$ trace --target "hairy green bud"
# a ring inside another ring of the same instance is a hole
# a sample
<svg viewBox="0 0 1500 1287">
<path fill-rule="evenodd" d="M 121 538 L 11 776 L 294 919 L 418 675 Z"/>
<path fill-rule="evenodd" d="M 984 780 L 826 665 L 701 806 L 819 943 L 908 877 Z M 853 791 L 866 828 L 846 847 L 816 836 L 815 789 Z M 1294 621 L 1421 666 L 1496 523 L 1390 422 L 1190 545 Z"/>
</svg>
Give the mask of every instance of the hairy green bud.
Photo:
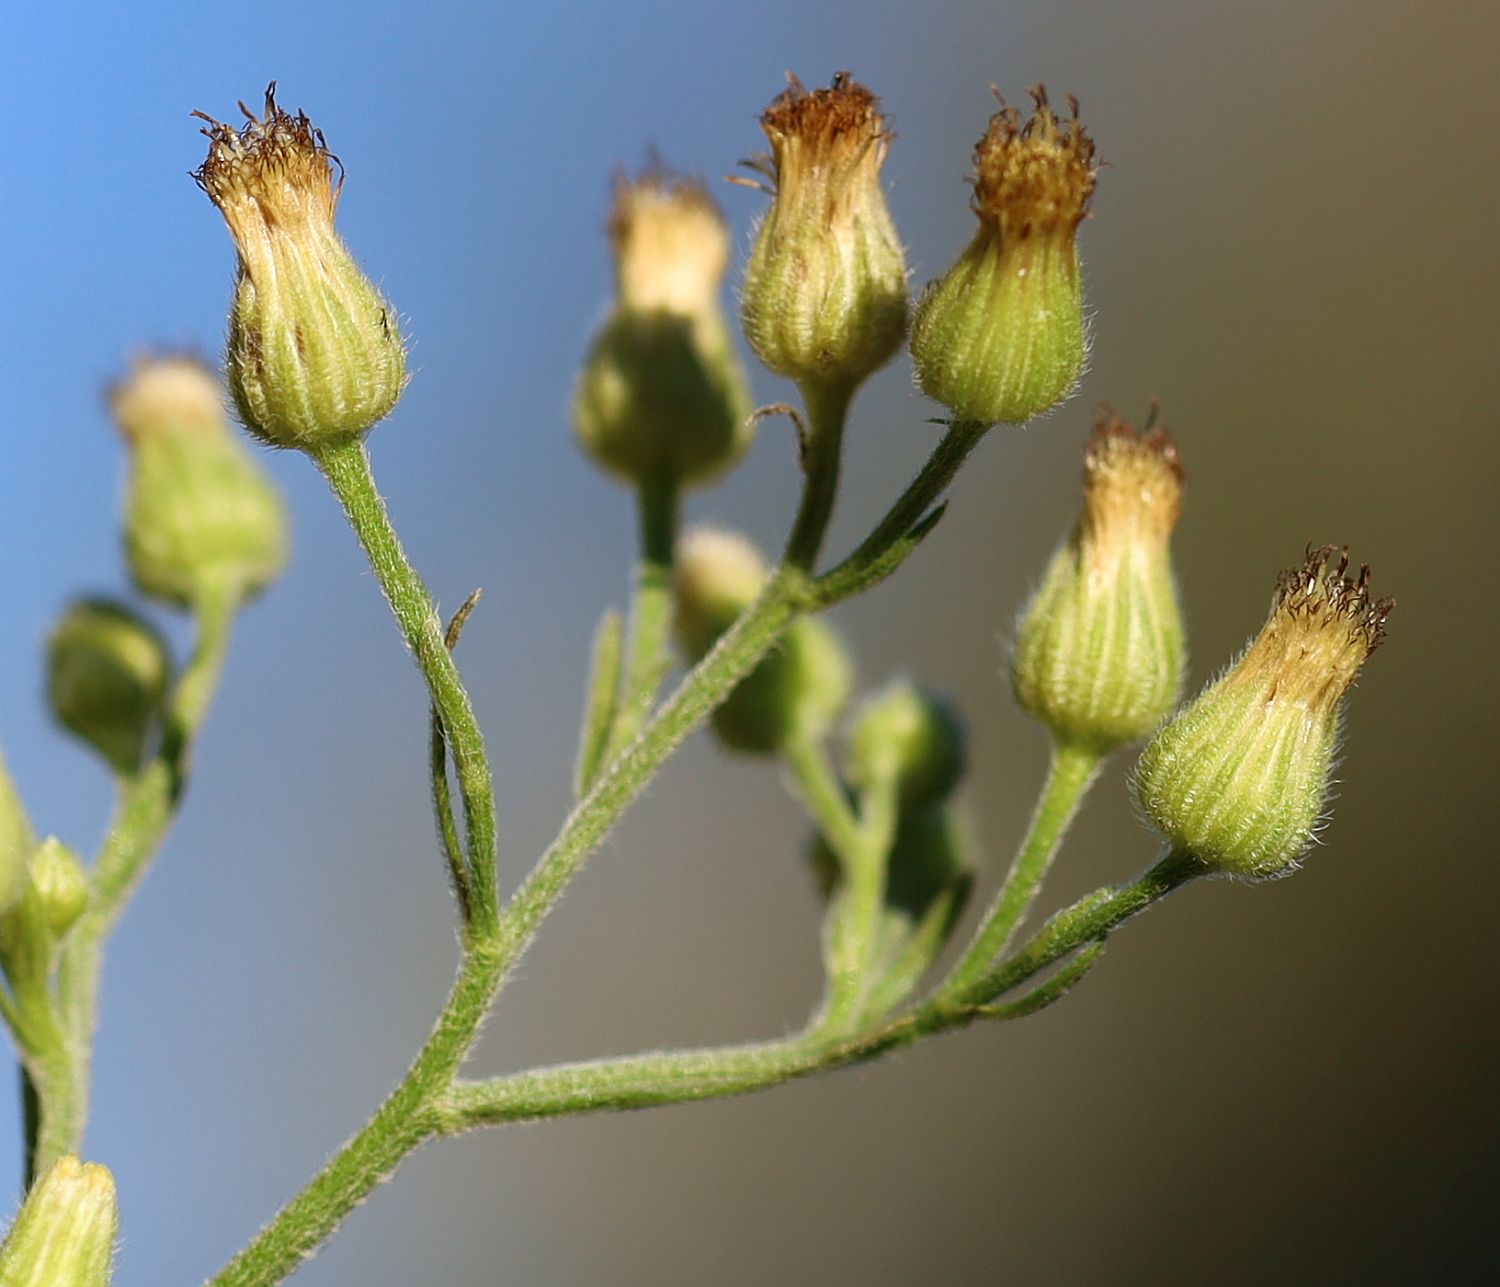
<svg viewBox="0 0 1500 1287">
<path fill-rule="evenodd" d="M 795 77 L 760 119 L 773 153 L 752 163 L 771 184 L 773 202 L 758 230 L 745 275 L 741 303 L 743 328 L 753 351 L 771 371 L 803 383 L 850 391 L 893 357 L 905 332 L 908 298 L 904 253 L 882 193 L 880 172 L 891 140 L 874 94 L 841 72 L 829 88 L 807 92 Z"/>
<path fill-rule="evenodd" d="M 90 889 L 87 875 L 74 853 L 55 837 L 48 837 L 38 846 L 29 862 L 29 875 L 38 910 L 49 934 L 58 939 L 64 936 L 87 907 Z"/>
<path fill-rule="evenodd" d="M 293 116 L 276 105 L 274 81 L 267 90 L 262 118 L 240 105 L 247 119 L 239 130 L 200 113 L 210 145 L 207 157 L 194 177 L 225 218 L 238 252 L 238 271 L 229 322 L 226 368 L 230 393 L 246 429 L 269 445 L 314 450 L 362 435 L 392 410 L 406 385 L 405 353 L 394 310 L 356 264 L 333 225 L 344 176 L 322 135 L 303 112 Z"/>
<path fill-rule="evenodd" d="M 0 916 L 10 911 L 28 885 L 27 861 L 35 846 L 35 836 L 23 803 L 6 768 L 4 757 L 0 754 Z"/>
<path fill-rule="evenodd" d="M 110 395 L 111 407 L 129 448 L 130 472 L 126 501 L 125 534 L 127 559 L 135 584 L 143 594 L 184 607 L 212 586 L 247 596 L 261 592 L 283 570 L 287 557 L 287 517 L 280 496 L 263 470 L 232 433 L 215 379 L 201 363 L 183 356 L 141 360 Z"/>
<path fill-rule="evenodd" d="M 856 712 L 848 737 L 846 769 L 851 785 L 860 790 L 884 778 L 897 783 L 900 810 L 909 813 L 943 801 L 953 793 L 966 768 L 965 728 L 951 705 L 908 680 L 897 680 L 869 699 Z"/>
<path fill-rule="evenodd" d="M 1143 751 L 1135 772 L 1135 790 L 1142 810 L 1173 844 L 1217 872 L 1246 880 L 1287 874 L 1311 842 L 1323 816 L 1344 699 L 1364 663 L 1384 639 L 1384 623 L 1395 601 L 1373 598 L 1368 591 L 1369 567 L 1349 576 L 1347 553 L 1326 546 L 1281 575 L 1268 621 L 1232 667 L 1156 734 Z"/>
<path fill-rule="evenodd" d="M 719 300 L 730 252 L 729 232 L 722 215 L 702 184 L 654 168 L 636 180 L 617 180 L 609 228 L 615 267 L 617 300 L 592 344 L 574 394 L 574 420 L 579 442 L 603 468 L 641 485 L 704 483 L 738 462 L 752 439 L 750 394 Z"/>
<path fill-rule="evenodd" d="M 120 774 L 129 774 L 139 767 L 147 740 L 170 682 L 171 664 L 165 639 L 149 622 L 122 604 L 91 597 L 71 604 L 48 640 L 48 699 L 52 712 L 62 725 L 91 746 Z"/>
<path fill-rule="evenodd" d="M 1001 106 L 975 149 L 974 209 L 980 224 L 975 236 L 948 274 L 928 287 L 917 304 L 910 341 L 918 381 L 926 394 L 949 407 L 957 418 L 984 424 L 1024 422 L 1055 405 L 1073 392 L 1081 374 L 1087 346 L 1081 275 L 1075 238 L 1093 192 L 1096 170 L 1093 144 L 1078 120 L 1076 100 L 1070 119 L 1060 119 L 1052 112 L 1043 89 L 1035 88 L 1035 113 L 1024 124 L 1017 108 Z"/>
<path fill-rule="evenodd" d="M 745 677 L 712 716 L 712 728 L 727 748 L 753 753 L 775 754 L 795 739 L 823 735 L 846 705 L 852 684 L 852 666 L 838 636 L 820 621 L 804 618 L 791 624 L 779 645 Z M 676 634 L 685 653 L 696 662 L 757 598 L 769 574 L 754 546 L 735 533 L 699 528 L 683 537 L 676 564 Z"/>
<path fill-rule="evenodd" d="M 118 1218 L 114 1180 L 108 1168 L 69 1156 L 61 1158 L 33 1184 L 0 1250 L 0 1283 L 6 1287 L 108 1287 Z"/>
<path fill-rule="evenodd" d="M 1184 666 L 1184 633 L 1168 545 L 1182 502 L 1182 472 L 1175 445 L 1163 429 L 1140 432 L 1107 412 L 1097 421 L 1085 458 L 1083 511 L 1071 536 L 1054 554 L 1040 586 L 1021 615 L 1011 667 L 1012 688 L 1021 707 L 1048 727 L 1060 742 L 1104 753 L 1149 734 L 1177 703 Z"/>
</svg>

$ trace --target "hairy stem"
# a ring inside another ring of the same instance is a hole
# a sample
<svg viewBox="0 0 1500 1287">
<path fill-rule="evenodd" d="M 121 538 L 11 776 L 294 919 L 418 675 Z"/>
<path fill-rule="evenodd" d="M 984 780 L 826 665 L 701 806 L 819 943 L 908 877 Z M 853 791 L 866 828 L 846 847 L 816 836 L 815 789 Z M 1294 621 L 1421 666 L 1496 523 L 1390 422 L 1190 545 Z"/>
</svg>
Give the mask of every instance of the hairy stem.
<svg viewBox="0 0 1500 1287">
<path fill-rule="evenodd" d="M 804 478 L 802 498 L 783 556 L 783 563 L 787 568 L 806 573 L 812 572 L 819 556 L 832 514 L 840 476 L 844 429 L 853 389 L 807 382 L 801 387 L 808 416 L 806 431 L 800 442 L 800 455 Z"/>
</svg>

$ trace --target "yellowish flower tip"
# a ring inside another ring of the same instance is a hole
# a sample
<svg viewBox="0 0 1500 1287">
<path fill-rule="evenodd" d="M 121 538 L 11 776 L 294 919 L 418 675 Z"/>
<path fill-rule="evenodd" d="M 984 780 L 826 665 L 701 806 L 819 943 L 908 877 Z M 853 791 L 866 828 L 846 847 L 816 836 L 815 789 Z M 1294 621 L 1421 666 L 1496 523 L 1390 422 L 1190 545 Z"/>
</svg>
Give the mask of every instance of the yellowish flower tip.
<svg viewBox="0 0 1500 1287">
<path fill-rule="evenodd" d="M 108 1287 L 118 1216 L 114 1179 L 106 1167 L 67 1155 L 59 1159 L 33 1185 L 0 1249 L 0 1285 L 73 1287 Z"/>
<path fill-rule="evenodd" d="M 1072 534 L 1052 557 L 1040 586 L 1020 616 L 1011 667 L 1012 688 L 1021 707 L 1048 727 L 1060 742 L 1102 753 L 1148 735 L 1177 704 L 1184 668 L 1184 634 L 1168 544 L 1181 507 L 1184 475 L 1175 445 L 1165 429 L 1153 426 L 1155 409 L 1145 430 L 1138 430 L 1106 408 L 1097 419 L 1085 455 L 1083 508 Z"/>
<path fill-rule="evenodd" d="M 1089 559 L 1102 568 L 1138 549 L 1164 549 L 1180 515 L 1184 487 L 1184 473 L 1177 447 L 1166 427 L 1154 427 L 1155 407 L 1145 429 L 1140 431 L 1106 407 L 1097 416 L 1085 455 L 1082 537 Z"/>
<path fill-rule="evenodd" d="M 746 163 L 765 178 L 774 201 L 758 231 L 744 282 L 742 317 L 750 346 L 770 370 L 793 379 L 853 388 L 891 358 L 905 333 L 908 299 L 904 253 L 881 189 L 881 170 L 892 138 L 873 92 L 841 72 L 828 89 L 806 90 L 795 75 L 762 116 L 761 124 L 773 153 Z"/>
<path fill-rule="evenodd" d="M 608 230 L 614 258 L 618 299 L 622 307 L 650 312 L 659 309 L 689 317 L 715 308 L 730 259 L 730 235 L 724 216 L 701 181 L 675 174 L 656 164 L 635 180 L 621 173 L 616 177 Z"/>
<path fill-rule="evenodd" d="M 361 272 L 334 229 L 334 216 L 342 186 L 342 167 L 305 113 L 290 114 L 277 105 L 272 81 L 260 117 L 240 103 L 246 121 L 239 129 L 197 111 L 210 145 L 206 159 L 193 176 L 224 216 L 238 252 L 238 275 L 225 365 L 230 392 L 246 428 L 271 445 L 312 449 L 364 433 L 393 408 L 405 385 L 405 355 L 394 310 Z"/>
<path fill-rule="evenodd" d="M 106 395 L 112 415 L 127 441 L 133 442 L 147 435 L 178 430 L 215 434 L 227 427 L 227 414 L 219 382 L 200 359 L 188 354 L 165 354 L 137 359 L 127 377 L 110 387 Z"/>
<path fill-rule="evenodd" d="M 1145 749 L 1136 770 L 1135 790 L 1144 812 L 1172 843 L 1219 873 L 1249 880 L 1276 877 L 1294 869 L 1324 819 L 1329 774 L 1337 746 L 1343 702 L 1368 657 L 1381 645 L 1394 600 L 1370 594 L 1368 566 L 1351 575 L 1347 551 L 1331 546 L 1309 550 L 1303 563 L 1280 574 L 1268 621 L 1229 671 L 1158 732 Z"/>
<path fill-rule="evenodd" d="M 695 661 L 706 653 L 717 639 L 759 595 L 769 574 L 764 560 L 753 544 L 739 533 L 711 527 L 697 527 L 687 532 L 679 543 L 674 566 L 676 615 L 675 627 L 685 650 Z"/>
<path fill-rule="evenodd" d="M 1087 339 L 1076 231 L 1087 214 L 1097 171 L 1093 143 L 1079 121 L 1077 101 L 1069 96 L 1070 115 L 1058 117 L 1040 85 L 1031 90 L 1035 111 L 1027 118 L 1003 101 L 975 149 L 972 207 L 980 222 L 976 234 L 953 268 L 924 292 L 913 320 L 911 344 L 918 382 L 925 393 L 948 406 L 958 419 L 983 423 L 1021 423 L 1056 405 L 1074 391 L 1083 370 Z"/>
<path fill-rule="evenodd" d="M 1039 85 L 1029 91 L 1035 103 L 1032 115 L 1023 121 L 1020 110 L 1001 101 L 1001 109 L 992 116 L 985 133 L 976 146 L 973 207 L 981 222 L 992 226 L 1004 237 L 1021 240 L 1036 236 L 1072 236 L 1086 216 L 1097 174 L 1093 142 L 1080 123 L 1078 99 L 1068 95 L 1069 117 L 1059 118 L 1050 106 L 1044 87 Z"/>
</svg>

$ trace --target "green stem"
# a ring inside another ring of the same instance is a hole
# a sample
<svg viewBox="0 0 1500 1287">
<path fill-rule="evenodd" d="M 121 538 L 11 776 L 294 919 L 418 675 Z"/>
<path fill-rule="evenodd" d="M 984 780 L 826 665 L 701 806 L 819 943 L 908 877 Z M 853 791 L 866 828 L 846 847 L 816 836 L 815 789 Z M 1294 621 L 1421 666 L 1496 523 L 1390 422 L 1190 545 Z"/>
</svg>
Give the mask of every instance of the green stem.
<svg viewBox="0 0 1500 1287">
<path fill-rule="evenodd" d="M 489 937 L 497 927 L 499 899 L 496 872 L 496 817 L 492 783 L 484 741 L 468 695 L 444 638 L 444 630 L 430 593 L 405 556 L 371 473 L 368 456 L 360 440 L 348 440 L 322 449 L 312 456 L 344 509 L 422 673 L 443 726 L 453 758 L 467 829 L 472 920 L 468 927 L 470 936 Z"/>
<path fill-rule="evenodd" d="M 342 1222 L 346 1215 L 412 1151 L 438 1131 L 440 1120 L 430 1107 L 446 1091 L 473 1042 L 512 956 L 496 946 L 473 944 L 467 952 L 458 977 L 435 1028 L 405 1077 L 362 1129 L 331 1160 L 210 1283 L 210 1287 L 268 1287 L 283 1280 Z"/>
<path fill-rule="evenodd" d="M 122 782 L 118 808 L 92 872 L 90 903 L 64 941 L 58 959 L 56 990 L 60 1048 L 53 1058 L 46 1085 L 37 1086 L 41 1118 L 68 1122 L 59 1137 L 61 1153 L 80 1150 L 89 1107 L 93 1035 L 97 1024 L 103 944 L 145 874 L 180 803 L 189 774 L 192 748 L 221 676 L 234 616 L 242 599 L 236 586 L 208 585 L 201 588 L 194 605 L 197 627 L 194 653 L 172 693 L 166 710 L 160 751 L 136 776 Z M 66 1105 L 66 1112 L 49 1100 Z"/>
<path fill-rule="evenodd" d="M 678 517 L 678 489 L 673 479 L 643 483 L 637 493 L 641 538 L 641 552 L 630 616 L 628 660 L 615 719 L 604 756 L 605 763 L 634 738 L 646 718 L 670 663 L 667 648 L 673 601 L 673 570 Z"/>
<path fill-rule="evenodd" d="M 840 477 L 843 435 L 853 388 L 806 381 L 801 388 L 808 415 L 806 432 L 800 443 L 801 464 L 805 476 L 802 498 L 783 557 L 785 567 L 809 574 L 817 561 L 832 514 Z"/>
<path fill-rule="evenodd" d="M 872 971 L 885 899 L 889 859 L 895 829 L 897 784 L 893 776 L 870 783 L 862 793 L 857 839 L 849 853 L 842 855 L 843 880 L 830 907 L 828 931 L 829 993 L 821 1024 L 834 1035 L 851 1031 L 864 1011 L 872 983 Z"/>
<path fill-rule="evenodd" d="M 859 822 L 845 789 L 828 757 L 825 747 L 815 738 L 797 737 L 782 748 L 781 755 L 797 794 L 807 809 L 818 830 L 842 865 L 858 849 L 860 842 Z"/>
<path fill-rule="evenodd" d="M 941 989 L 961 991 L 985 975 L 1002 953 L 1037 896 L 1061 842 L 1104 758 L 1096 750 L 1055 742 L 1047 779 L 1040 795 L 1027 832 L 1015 856 L 1009 872 L 972 943 Z"/>
<path fill-rule="evenodd" d="M 1094 892 L 1052 919 L 993 980 L 998 990 L 1009 990 L 1080 947 L 1089 954 L 1078 968 L 1065 973 L 1057 987 L 1046 986 L 1013 1011 L 942 996 L 911 1012 L 854 1035 L 831 1034 L 818 1026 L 783 1040 L 707 1050 L 670 1052 L 566 1065 L 479 1081 L 459 1081 L 435 1108 L 438 1132 L 449 1136 L 476 1127 L 599 1111 L 622 1110 L 730 1096 L 762 1090 L 796 1078 L 863 1062 L 931 1035 L 984 1018 L 1021 1017 L 1054 999 L 1096 959 L 1090 945 L 1204 870 L 1190 857 L 1172 852 L 1130 883 Z"/>
</svg>

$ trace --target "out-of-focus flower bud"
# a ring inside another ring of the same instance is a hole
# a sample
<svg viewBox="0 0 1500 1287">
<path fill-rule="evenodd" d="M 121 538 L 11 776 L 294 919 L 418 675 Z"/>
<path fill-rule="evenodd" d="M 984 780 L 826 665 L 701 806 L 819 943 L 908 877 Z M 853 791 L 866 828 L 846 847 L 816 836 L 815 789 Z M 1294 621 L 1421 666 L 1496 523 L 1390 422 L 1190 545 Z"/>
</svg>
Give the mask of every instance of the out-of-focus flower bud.
<svg viewBox="0 0 1500 1287">
<path fill-rule="evenodd" d="M 101 599 L 83 599 L 70 606 L 48 640 L 48 697 L 51 710 L 61 724 L 95 749 L 120 775 L 136 771 L 170 680 L 171 664 L 165 640 L 151 624 L 124 605 Z"/>
<path fill-rule="evenodd" d="M 1087 345 L 1081 274 L 1075 239 L 1095 185 L 1094 145 L 1080 124 L 1074 99 L 1070 119 L 1057 118 L 1040 86 L 1032 91 L 1036 110 L 1024 124 L 1017 108 L 1001 106 L 976 148 L 973 207 L 980 223 L 975 237 L 946 276 L 929 286 L 919 301 L 912 327 L 911 346 L 919 383 L 927 395 L 948 406 L 958 419 L 986 424 L 1023 422 L 1055 405 L 1071 393 L 1081 374 Z"/>
<path fill-rule="evenodd" d="M 35 846 L 35 837 L 23 804 L 6 768 L 4 757 L 0 754 L 0 916 L 10 910 L 21 896 L 28 882 L 27 861 Z"/>
<path fill-rule="evenodd" d="M 617 179 L 609 229 L 615 264 L 617 300 L 591 346 L 575 393 L 574 416 L 579 442 L 601 466 L 642 486 L 707 482 L 737 461 L 751 441 L 750 395 L 720 304 L 720 292 L 729 261 L 730 238 L 723 216 L 701 184 L 654 168 L 635 180 Z"/>
<path fill-rule="evenodd" d="M 1143 811 L 1174 845 L 1220 873 L 1245 879 L 1271 878 L 1290 871 L 1314 837 L 1323 814 L 1345 696 L 1366 660 L 1384 638 L 1384 623 L 1395 601 L 1373 598 L 1368 591 L 1369 567 L 1349 576 L 1347 554 L 1326 546 L 1281 575 L 1268 621 L 1233 666 L 1155 735 L 1143 751 L 1135 773 L 1135 790 Z"/>
<path fill-rule="evenodd" d="M 773 755 L 795 739 L 822 736 L 847 703 L 852 683 L 852 666 L 838 636 L 820 621 L 802 617 L 788 628 L 779 647 L 763 659 L 738 685 L 711 718 L 714 731 L 728 748 Z M 769 574 L 759 554 L 748 541 L 734 533 L 699 528 L 683 538 L 676 565 L 676 632 L 684 651 L 693 662 L 702 657 L 760 593 Z"/>
<path fill-rule="evenodd" d="M 63 937 L 87 907 L 90 889 L 87 875 L 74 853 L 55 837 L 47 837 L 37 848 L 30 859 L 29 874 L 39 909 L 49 933 L 55 938 Z"/>
<path fill-rule="evenodd" d="M 809 92 L 794 78 L 760 119 L 773 154 L 752 164 L 766 176 L 773 188 L 773 203 L 758 230 L 744 280 L 741 309 L 746 338 L 761 361 L 775 373 L 806 383 L 849 392 L 893 356 L 905 331 L 908 297 L 904 254 L 881 189 L 881 168 L 891 139 L 873 93 L 841 72 L 829 88 Z"/>
<path fill-rule="evenodd" d="M 908 680 L 897 680 L 862 704 L 855 715 L 848 737 L 846 768 L 850 784 L 859 790 L 886 778 L 898 786 L 898 804 L 904 814 L 944 801 L 952 794 L 966 768 L 965 728 L 951 705 Z"/>
<path fill-rule="evenodd" d="M 1108 412 L 1097 421 L 1085 456 L 1083 512 L 1072 534 L 1052 558 L 1040 586 L 1021 615 L 1011 668 L 1012 687 L 1020 704 L 1064 743 L 1103 753 L 1149 734 L 1177 703 L 1184 665 L 1184 632 L 1170 560 L 1169 541 L 1182 501 L 1182 471 L 1174 443 L 1162 428 L 1140 432 Z"/>
<path fill-rule="evenodd" d="M 141 593 L 183 607 L 214 586 L 246 597 L 260 592 L 283 570 L 287 556 L 287 516 L 274 484 L 231 432 L 215 379 L 202 364 L 185 356 L 142 359 L 110 394 L 110 405 L 129 449 L 130 468 L 125 521 L 126 554 L 133 578 Z"/>
<path fill-rule="evenodd" d="M 84 1163 L 72 1155 L 62 1157 L 33 1184 L 0 1250 L 0 1283 L 7 1287 L 108 1287 L 118 1218 L 114 1181 L 108 1169 L 100 1164 Z"/>
<path fill-rule="evenodd" d="M 405 353 L 394 310 L 357 266 L 333 225 L 343 176 L 323 137 L 303 112 L 293 116 L 276 105 L 274 81 L 266 93 L 262 118 L 240 104 L 247 121 L 239 130 L 199 113 L 210 141 L 208 156 L 194 177 L 225 218 L 238 252 L 238 273 L 230 315 L 226 365 L 229 389 L 247 430 L 270 445 L 315 450 L 362 435 L 392 410 L 406 384 Z"/>
</svg>

